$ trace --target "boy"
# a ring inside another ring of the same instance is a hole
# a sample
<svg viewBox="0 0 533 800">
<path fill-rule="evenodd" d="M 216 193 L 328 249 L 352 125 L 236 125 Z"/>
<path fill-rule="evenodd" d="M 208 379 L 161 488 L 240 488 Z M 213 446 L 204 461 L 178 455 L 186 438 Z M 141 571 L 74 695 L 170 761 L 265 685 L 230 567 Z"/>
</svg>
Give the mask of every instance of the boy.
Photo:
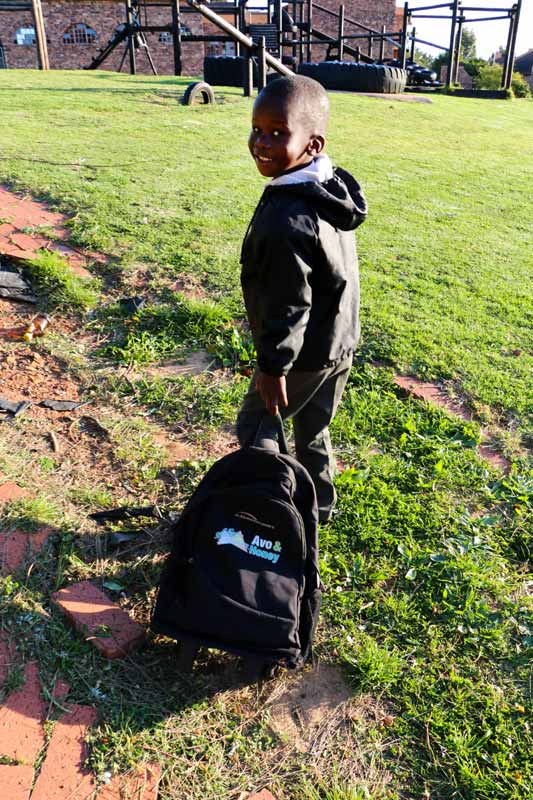
<svg viewBox="0 0 533 800">
<path fill-rule="evenodd" d="M 252 442 L 265 411 L 292 419 L 297 458 L 309 471 L 316 488 L 320 523 L 329 521 L 336 498 L 332 480 L 336 469 L 327 428 L 337 409 L 349 372 L 359 335 L 359 281 L 354 229 L 366 219 L 366 204 L 359 185 L 349 173 L 334 167 L 323 152 L 329 107 L 328 95 L 319 83 L 302 75 L 275 79 L 260 92 L 254 104 L 249 148 L 260 174 L 270 179 L 253 216 L 243 243 L 241 280 L 247 313 L 258 357 L 258 365 L 238 416 L 237 431 L 241 447 Z"/>
</svg>

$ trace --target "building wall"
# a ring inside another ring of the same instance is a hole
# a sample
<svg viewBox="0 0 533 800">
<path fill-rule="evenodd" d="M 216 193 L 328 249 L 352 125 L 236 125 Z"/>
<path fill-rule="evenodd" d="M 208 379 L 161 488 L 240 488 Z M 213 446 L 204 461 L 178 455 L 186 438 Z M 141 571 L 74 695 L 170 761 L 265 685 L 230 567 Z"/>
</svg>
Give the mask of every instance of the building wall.
<svg viewBox="0 0 533 800">
<path fill-rule="evenodd" d="M 115 28 L 126 20 L 124 3 L 111 0 L 43 0 L 42 4 L 47 36 L 50 67 L 54 69 L 78 69 L 88 66 L 92 59 L 113 35 Z M 37 45 L 19 45 L 15 43 L 16 30 L 25 27 L 34 27 L 31 12 L 0 11 L 0 34 L 9 68 L 37 68 Z M 384 24 L 390 30 L 394 30 L 395 0 L 345 0 L 345 15 L 379 31 Z M 204 54 L 231 54 L 233 47 L 218 43 L 189 43 L 182 41 L 182 70 L 184 75 L 201 75 Z M 172 41 L 160 42 L 158 33 L 147 33 L 146 37 L 158 74 L 173 74 L 174 68 Z M 93 43 L 65 44 L 62 37 L 69 26 L 77 23 L 85 23 L 97 33 L 97 40 Z M 197 14 L 183 13 L 180 21 L 196 34 L 223 32 Z M 333 36 L 337 34 L 337 22 L 329 15 L 316 11 L 314 17 L 314 26 Z M 160 9 L 148 8 L 148 25 L 167 25 L 171 23 L 171 11 L 169 7 Z M 120 43 L 99 69 L 118 70 L 126 45 Z M 137 51 L 137 69 L 139 73 L 151 74 L 149 63 L 142 48 Z M 325 55 L 325 47 L 313 46 L 313 60 L 322 60 Z M 339 6 L 336 0 L 321 0 L 320 4 L 337 11 Z M 353 25 L 346 24 L 345 33 L 357 32 Z M 122 71 L 130 71 L 127 58 Z M 361 42 L 362 49 L 366 52 L 366 43 Z"/>
</svg>

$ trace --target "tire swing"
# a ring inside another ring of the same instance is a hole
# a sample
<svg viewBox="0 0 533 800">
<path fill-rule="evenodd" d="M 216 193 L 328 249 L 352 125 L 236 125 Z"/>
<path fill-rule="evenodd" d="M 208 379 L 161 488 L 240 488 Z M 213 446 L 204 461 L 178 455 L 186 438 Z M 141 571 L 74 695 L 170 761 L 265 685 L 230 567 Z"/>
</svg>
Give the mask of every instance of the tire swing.
<svg viewBox="0 0 533 800">
<path fill-rule="evenodd" d="M 190 106 L 196 104 L 215 104 L 215 98 L 213 90 L 209 84 L 204 81 L 198 81 L 189 84 L 185 92 L 181 101 L 182 105 Z"/>
</svg>

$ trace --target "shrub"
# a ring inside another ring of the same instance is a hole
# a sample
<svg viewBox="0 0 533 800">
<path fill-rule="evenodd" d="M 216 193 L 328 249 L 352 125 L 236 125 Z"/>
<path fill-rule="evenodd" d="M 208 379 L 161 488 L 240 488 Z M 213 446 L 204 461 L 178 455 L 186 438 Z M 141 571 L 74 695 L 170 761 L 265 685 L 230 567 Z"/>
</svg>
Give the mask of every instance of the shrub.
<svg viewBox="0 0 533 800">
<path fill-rule="evenodd" d="M 530 97 L 531 93 L 530 88 L 527 82 L 521 73 L 517 72 L 513 72 L 511 87 L 513 92 L 514 96 L 519 98 Z"/>
<path fill-rule="evenodd" d="M 474 80 L 474 87 L 477 89 L 496 90 L 501 88 L 502 72 L 502 67 L 499 65 L 488 65 L 479 66 L 477 70 L 477 75 Z"/>
</svg>

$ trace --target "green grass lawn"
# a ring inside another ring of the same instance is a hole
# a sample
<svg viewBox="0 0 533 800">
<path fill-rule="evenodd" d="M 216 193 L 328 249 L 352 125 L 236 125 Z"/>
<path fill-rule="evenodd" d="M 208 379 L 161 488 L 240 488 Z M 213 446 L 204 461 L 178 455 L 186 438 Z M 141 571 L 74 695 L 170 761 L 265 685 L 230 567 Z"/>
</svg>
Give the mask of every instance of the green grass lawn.
<svg viewBox="0 0 533 800">
<path fill-rule="evenodd" d="M 165 547 L 122 558 L 103 553 L 91 538 L 73 536 L 73 521 L 55 512 L 58 537 L 55 553 L 26 579 L 4 581 L 4 625 L 28 634 L 20 646 L 51 674 L 58 669 L 72 681 L 78 702 L 99 703 L 102 721 L 92 743 L 91 762 L 97 774 L 157 757 L 165 768 L 161 800 L 238 798 L 240 792 L 268 784 L 281 800 L 423 800 L 525 800 L 533 795 L 531 688 L 533 632 L 530 561 L 533 526 L 533 248 L 533 102 L 469 100 L 436 95 L 431 104 L 405 103 L 333 93 L 328 153 L 361 181 L 370 203 L 369 219 L 357 234 L 361 264 L 363 341 L 332 435 L 347 469 L 338 479 L 339 512 L 321 532 L 322 573 L 327 590 L 317 649 L 323 660 L 344 665 L 356 699 L 372 698 L 390 721 L 358 716 L 339 728 L 318 755 L 302 755 L 272 733 L 260 696 L 249 690 L 219 692 L 215 655 L 208 658 L 210 672 L 183 680 L 173 671 L 170 645 L 159 642 L 125 664 L 105 663 L 56 619 L 44 626 L 39 608 L 49 608 L 50 574 L 54 585 L 106 572 L 123 585 L 137 616 L 145 622 Z M 1 76 L 2 142 L 0 181 L 43 198 L 72 215 L 71 232 L 76 243 L 114 256 L 100 276 L 101 309 L 85 324 L 100 333 L 99 352 L 85 354 L 85 368 L 99 362 L 143 365 L 204 347 L 227 366 L 214 382 L 196 378 L 108 380 L 102 389 L 119 407 L 125 398 L 169 423 L 184 420 L 199 435 L 233 420 L 247 381 L 232 367 L 247 366 L 252 356 L 239 289 L 239 247 L 263 184 L 246 148 L 251 103 L 234 90 L 217 92 L 223 101 L 212 107 L 181 107 L 177 100 L 188 80 L 111 74 L 7 71 Z M 474 411 L 476 422 L 466 423 L 400 395 L 392 381 L 394 369 L 440 382 Z M 495 427 L 514 468 L 505 479 L 474 454 L 482 423 Z M 113 299 L 139 290 L 140 280 L 150 302 L 128 325 Z M 207 467 L 202 463 L 181 466 L 185 494 Z M 176 294 L 176 280 L 198 288 L 199 301 Z M 9 459 L 0 457 L 0 468 L 9 473 Z M 19 506 L 7 514 L 29 513 Z"/>
</svg>

